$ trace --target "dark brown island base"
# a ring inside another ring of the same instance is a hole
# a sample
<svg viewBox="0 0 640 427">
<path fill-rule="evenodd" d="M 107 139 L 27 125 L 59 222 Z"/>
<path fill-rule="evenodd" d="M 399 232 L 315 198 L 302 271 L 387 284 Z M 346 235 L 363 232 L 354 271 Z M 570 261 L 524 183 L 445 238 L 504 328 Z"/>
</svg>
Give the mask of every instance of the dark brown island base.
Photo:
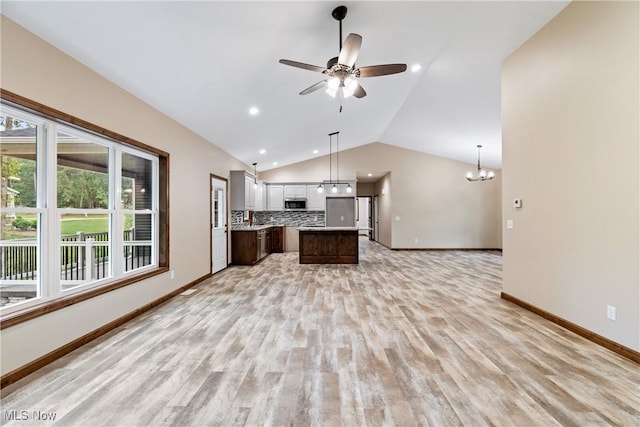
<svg viewBox="0 0 640 427">
<path fill-rule="evenodd" d="M 359 264 L 358 253 L 359 248 L 358 243 L 358 231 L 357 227 L 304 227 L 299 229 L 299 264 Z"/>
</svg>

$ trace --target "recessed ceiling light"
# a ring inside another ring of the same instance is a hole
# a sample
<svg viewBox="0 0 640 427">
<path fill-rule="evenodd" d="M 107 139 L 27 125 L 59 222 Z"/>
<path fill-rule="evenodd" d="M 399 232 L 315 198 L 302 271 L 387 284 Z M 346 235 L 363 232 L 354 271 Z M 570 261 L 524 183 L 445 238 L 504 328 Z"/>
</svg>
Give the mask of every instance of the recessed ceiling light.
<svg viewBox="0 0 640 427">
<path fill-rule="evenodd" d="M 416 72 L 417 72 L 422 68 L 420 64 L 415 64 L 411 66 L 411 71 L 415 73 Z"/>
<path fill-rule="evenodd" d="M 368 173 L 367 175 L 368 177 L 372 177 L 374 175 L 372 173 Z"/>
<path fill-rule="evenodd" d="M 275 160 L 272 164 L 273 166 L 277 166 L 278 164 L 277 160 L 276 162 Z"/>
<path fill-rule="evenodd" d="M 314 149 L 313 152 L 313 154 L 317 154 L 319 151 L 316 149 Z"/>
<path fill-rule="evenodd" d="M 259 109 L 258 108 L 254 106 L 249 109 L 249 114 L 252 115 L 257 115 L 259 113 Z"/>
<path fill-rule="evenodd" d="M 264 149 L 260 149 L 259 152 L 259 154 L 265 154 L 266 152 L 266 150 Z"/>
</svg>

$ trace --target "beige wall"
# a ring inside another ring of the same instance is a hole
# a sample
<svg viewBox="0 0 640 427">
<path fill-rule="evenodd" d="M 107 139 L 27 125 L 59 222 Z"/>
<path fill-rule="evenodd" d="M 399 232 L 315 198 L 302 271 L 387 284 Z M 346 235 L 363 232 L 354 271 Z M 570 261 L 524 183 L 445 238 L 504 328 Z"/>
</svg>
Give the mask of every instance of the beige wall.
<svg viewBox="0 0 640 427">
<path fill-rule="evenodd" d="M 527 302 L 635 350 L 640 350 L 640 226 L 639 37 L 639 2 L 573 2 L 503 63 L 503 218 L 514 220 L 514 229 L 504 231 L 504 291 Z M 606 320 L 607 305 L 617 306 L 617 321 Z M 523 207 L 517 211 L 512 207 L 512 198 L 523 198 Z"/>
<path fill-rule="evenodd" d="M 357 196 L 360 197 L 366 196 L 370 196 L 374 195 L 375 183 L 364 183 L 358 182 L 357 185 Z"/>
<path fill-rule="evenodd" d="M 379 143 L 374 143 L 340 152 L 340 178 L 354 179 L 357 172 L 392 171 L 382 181 L 386 188 L 385 197 L 380 192 L 381 226 L 381 243 L 393 248 L 501 248 L 501 172 L 496 170 L 496 177 L 493 181 L 471 183 L 465 180 L 465 173 L 476 168 L 469 164 Z M 328 178 L 329 164 L 328 155 L 318 158 L 263 172 L 260 177 L 270 182 L 321 181 Z"/>
<path fill-rule="evenodd" d="M 227 178 L 231 169 L 250 168 L 113 84 L 104 79 L 3 16 L 1 24 L 1 82 L 2 88 L 127 136 L 170 153 L 170 268 L 175 271 L 175 279 L 171 281 L 168 274 L 158 276 L 1 331 L 1 373 L 5 374 L 87 333 L 168 293 L 193 280 L 209 273 L 209 173 Z"/>
</svg>

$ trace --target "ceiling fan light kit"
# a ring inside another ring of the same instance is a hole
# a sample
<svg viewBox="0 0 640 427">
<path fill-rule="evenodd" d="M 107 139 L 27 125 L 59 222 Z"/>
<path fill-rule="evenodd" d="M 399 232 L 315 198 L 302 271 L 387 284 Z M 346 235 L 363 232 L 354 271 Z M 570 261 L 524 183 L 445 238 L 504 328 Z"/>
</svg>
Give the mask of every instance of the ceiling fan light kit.
<svg viewBox="0 0 640 427">
<path fill-rule="evenodd" d="M 282 64 L 325 74 L 327 78 L 301 91 L 299 95 L 305 95 L 324 88 L 326 93 L 334 98 L 339 97 L 341 100 L 352 96 L 359 98 L 366 96 L 366 92 L 357 79 L 362 78 L 380 76 L 404 72 L 407 68 L 406 64 L 389 64 L 369 66 L 356 68 L 355 63 L 359 53 L 362 42 L 362 36 L 351 32 L 342 44 L 342 20 L 346 17 L 347 11 L 346 6 L 337 6 L 332 13 L 333 18 L 339 21 L 339 35 L 340 45 L 339 56 L 329 59 L 326 68 L 309 64 L 283 59 L 278 60 Z"/>
</svg>

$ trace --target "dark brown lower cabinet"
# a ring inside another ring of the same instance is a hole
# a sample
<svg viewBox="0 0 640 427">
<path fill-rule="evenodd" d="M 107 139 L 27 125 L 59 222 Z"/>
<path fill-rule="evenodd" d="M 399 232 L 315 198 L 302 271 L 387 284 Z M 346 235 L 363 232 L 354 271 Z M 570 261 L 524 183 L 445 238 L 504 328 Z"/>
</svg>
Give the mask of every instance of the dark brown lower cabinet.
<svg viewBox="0 0 640 427">
<path fill-rule="evenodd" d="M 271 232 L 271 253 L 283 253 L 285 248 L 284 245 L 284 226 L 275 226 L 270 228 Z"/>
<path fill-rule="evenodd" d="M 284 253 L 284 227 L 280 226 L 275 226 L 257 230 L 255 229 L 244 229 L 232 230 L 231 235 L 231 240 L 232 264 L 237 265 L 253 265 L 272 252 Z"/>
<path fill-rule="evenodd" d="M 317 230 L 299 230 L 299 262 L 302 264 L 356 264 L 359 262 L 358 257 L 358 230 L 327 230 L 319 229 Z"/>
<path fill-rule="evenodd" d="M 268 228 L 265 232 L 265 246 L 266 254 L 269 254 L 273 252 L 272 249 L 272 228 Z"/>
<path fill-rule="evenodd" d="M 232 230 L 231 237 L 232 264 L 237 265 L 254 265 L 259 259 L 258 235 L 256 230 Z"/>
</svg>

